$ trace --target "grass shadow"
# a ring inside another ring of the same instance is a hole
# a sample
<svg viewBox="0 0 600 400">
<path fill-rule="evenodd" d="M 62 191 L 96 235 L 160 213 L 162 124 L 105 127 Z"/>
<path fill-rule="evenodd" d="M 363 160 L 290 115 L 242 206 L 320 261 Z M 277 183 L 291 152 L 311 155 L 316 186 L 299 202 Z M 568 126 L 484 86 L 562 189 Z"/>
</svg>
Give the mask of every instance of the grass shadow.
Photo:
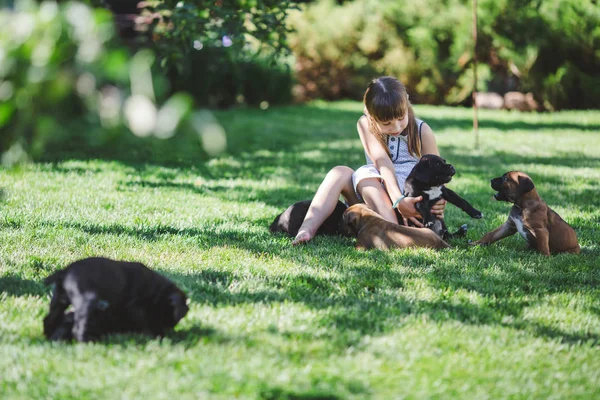
<svg viewBox="0 0 600 400">
<path fill-rule="evenodd" d="M 598 344 L 599 334 L 575 327 L 573 331 L 525 318 L 525 310 L 553 295 L 566 293 L 596 296 L 600 285 L 597 265 L 598 249 L 584 251 L 576 258 L 559 257 L 549 260 L 525 250 L 525 245 L 513 238 L 487 250 L 471 249 L 463 243 L 444 253 L 442 261 L 436 253 L 339 251 L 352 245 L 352 240 L 340 238 L 317 238 L 310 245 L 298 248 L 282 245 L 282 236 L 271 236 L 266 230 L 272 219 L 261 217 L 250 222 L 261 231 L 250 235 L 237 227 L 215 225 L 185 228 L 166 225 L 130 226 L 123 224 L 40 221 L 42 226 L 81 230 L 90 235 L 128 236 L 146 242 L 159 241 L 168 236 L 189 237 L 193 246 L 205 251 L 217 246 L 246 250 L 252 255 L 266 255 L 302 265 L 302 273 L 286 270 L 269 273 L 253 271 L 246 275 L 224 270 L 206 268 L 186 274 L 168 273 L 169 277 L 185 288 L 193 302 L 214 307 L 248 304 L 298 303 L 318 312 L 314 326 L 324 329 L 342 348 L 356 344 L 366 335 L 383 335 L 405 324 L 408 316 L 421 316 L 437 322 L 456 321 L 463 324 L 507 327 L 549 340 L 559 339 L 567 343 L 586 341 Z M 189 138 L 174 138 L 182 142 L 137 152 L 81 153 L 81 159 L 115 160 L 134 169 L 135 173 L 118 182 L 117 190 L 126 191 L 142 188 L 191 193 L 204 197 L 243 202 L 262 202 L 283 209 L 294 202 L 312 197 L 313 193 L 306 185 L 317 186 L 328 169 L 339 163 L 358 167 L 365 161 L 354 126 L 361 111 L 347 111 L 305 106 L 219 114 L 232 144 L 228 152 L 212 162 L 192 157 L 179 159 L 175 150 Z M 508 204 L 488 203 L 491 192 L 488 180 L 520 165 L 551 166 L 565 168 L 600 168 L 600 159 L 579 153 L 558 153 L 553 157 L 530 156 L 499 150 L 485 156 L 466 154 L 462 146 L 441 146 L 443 155 L 462 173 L 483 177 L 472 191 L 473 204 L 484 211 L 487 219 L 475 226 L 477 235 L 490 228 L 490 222 L 507 216 Z M 535 182 L 544 192 L 541 196 L 550 204 L 569 204 L 578 208 L 598 209 L 600 204 L 594 185 L 573 187 L 560 175 L 531 173 Z M 577 129 L 586 133 L 600 130 L 599 124 L 580 125 L 575 122 L 538 123 L 483 118 L 481 125 L 502 130 Z M 225 342 L 232 339 L 209 327 L 187 326 L 167 339 L 190 347 L 203 338 Z M 15 295 L 44 294 L 40 283 L 9 277 L 0 287 L 10 287 Z M 472 130 L 471 118 L 445 118 L 432 115 L 425 118 L 431 126 Z M 104 172 L 102 168 L 66 167 L 58 161 L 44 167 L 53 172 L 83 174 Z M 314 331 L 273 330 L 277 334 L 311 341 Z M 201 176 L 212 181 L 201 185 L 176 180 L 182 174 Z M 290 184 L 283 188 L 264 186 L 264 182 L 274 176 L 285 179 Z M 243 184 L 227 185 L 221 179 L 251 181 L 252 186 Z M 595 228 L 590 224 L 583 228 L 586 237 L 592 237 Z M 144 343 L 144 339 L 122 338 L 124 343 Z M 356 147 L 338 146 L 350 138 Z M 413 287 L 424 284 L 423 296 Z M 170 171 L 158 167 L 174 165 Z M 473 295 L 477 301 L 473 301 L 465 294 Z M 56 157 L 63 160 L 66 152 Z M 245 283 L 241 288 L 233 282 Z"/>
<path fill-rule="evenodd" d="M 537 156 L 525 155 L 499 150 L 495 150 L 490 154 L 485 155 L 486 163 L 480 163 L 481 155 L 466 155 L 462 147 L 450 145 L 440 146 L 443 154 L 447 160 L 457 167 L 458 174 L 462 171 L 472 173 L 478 173 L 491 171 L 492 175 L 490 178 L 511 170 L 512 165 L 532 164 L 533 165 L 544 165 L 556 167 L 581 168 L 596 168 L 600 167 L 600 158 L 590 157 L 581 152 L 577 153 L 560 153 L 549 156 Z"/>
<path fill-rule="evenodd" d="M 232 156 L 236 158 L 261 151 L 281 152 L 291 157 L 302 149 L 314 150 L 316 142 L 328 143 L 333 140 L 341 140 L 350 137 L 357 139 L 355 124 L 362 113 L 335 109 L 324 109 L 310 105 L 272 107 L 266 110 L 250 109 L 238 109 L 214 112 L 216 118 L 222 124 L 227 136 L 228 148 L 221 157 Z M 68 159 L 86 161 L 93 160 L 116 161 L 134 168 L 142 168 L 146 165 L 157 165 L 184 168 L 202 168 L 209 159 L 202 147 L 198 136 L 189 132 L 182 132 L 166 140 L 154 138 L 141 138 L 125 133 L 104 146 L 92 147 L 88 144 L 81 144 L 75 147 L 62 146 L 48 149 L 41 161 L 55 163 Z"/>
<path fill-rule="evenodd" d="M 182 328 L 176 328 L 172 332 L 168 332 L 163 338 L 157 338 L 139 334 L 111 334 L 104 337 L 95 343 L 100 343 L 108 345 L 116 345 L 124 347 L 144 345 L 158 340 L 162 343 L 168 343 L 178 345 L 182 345 L 187 348 L 195 346 L 198 342 L 207 338 L 215 337 L 219 335 L 218 331 L 208 326 L 202 326 L 194 325 L 194 326 Z"/>
<path fill-rule="evenodd" d="M 588 341 L 595 345 L 600 344 L 600 335 L 583 329 L 568 331 L 525 318 L 523 314 L 525 309 L 536 304 L 548 295 L 567 292 L 596 293 L 600 283 L 600 277 L 589 264 L 589 271 L 570 278 L 567 271 L 556 274 L 551 271 L 532 274 L 515 267 L 509 267 L 506 272 L 498 276 L 487 274 L 485 270 L 453 268 L 426 267 L 432 260 L 426 255 L 412 255 L 406 258 L 406 264 L 423 265 L 404 272 L 386 268 L 343 267 L 337 270 L 337 276 L 326 278 L 304 273 L 282 277 L 256 277 L 240 276 L 232 272 L 207 269 L 185 276 L 171 275 L 175 281 L 185 281 L 184 286 L 193 287 L 190 296 L 193 302 L 218 307 L 254 303 L 300 303 L 312 309 L 320 310 L 316 327 L 328 329 L 331 339 L 342 346 L 357 345 L 364 335 L 377 336 L 395 330 L 411 315 L 422 315 L 437 322 L 456 321 L 464 324 L 498 326 L 506 327 L 550 340 L 558 339 L 566 343 Z M 466 299 L 441 297 L 433 300 L 412 298 L 405 288 L 411 286 L 414 279 L 425 279 L 429 285 L 440 293 L 450 293 L 472 291 L 479 293 L 483 301 L 479 304 L 473 303 Z M 245 289 L 233 292 L 229 289 L 232 282 L 254 282 L 259 289 Z M 312 333 L 277 331 L 280 335 L 310 340 Z M 392 262 L 399 260 L 396 254 L 390 256 Z"/>
<path fill-rule="evenodd" d="M 583 131 L 587 133 L 594 133 L 600 131 L 600 124 L 557 121 L 550 122 L 532 121 L 527 120 L 536 114 L 523 114 L 519 120 L 515 120 L 515 114 L 504 111 L 495 111 L 492 118 L 484 113 L 480 113 L 478 119 L 479 125 L 479 129 L 494 129 L 503 131 L 520 130 L 530 131 L 545 130 L 574 130 Z M 452 128 L 470 132 L 473 128 L 473 120 L 470 116 L 460 117 L 455 114 L 450 117 L 441 116 L 432 112 L 426 111 L 422 114 L 424 120 L 435 129 L 450 129 Z M 507 116 L 511 118 L 498 118 L 498 114 Z"/>
<path fill-rule="evenodd" d="M 40 296 L 45 295 L 48 291 L 46 286 L 42 282 L 21 278 L 16 275 L 11 274 L 0 277 L 0 295 L 5 294 L 12 297 L 23 296 Z"/>
</svg>

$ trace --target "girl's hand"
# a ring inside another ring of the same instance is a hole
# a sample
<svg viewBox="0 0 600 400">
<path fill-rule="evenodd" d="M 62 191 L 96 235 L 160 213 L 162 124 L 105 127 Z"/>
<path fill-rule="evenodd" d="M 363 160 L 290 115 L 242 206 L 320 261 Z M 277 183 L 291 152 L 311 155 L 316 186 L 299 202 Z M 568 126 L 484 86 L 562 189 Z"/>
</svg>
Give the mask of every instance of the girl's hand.
<svg viewBox="0 0 600 400">
<path fill-rule="evenodd" d="M 440 199 L 433 205 L 431 209 L 431 213 L 437 218 L 439 219 L 443 219 L 444 218 L 444 214 L 445 206 L 447 202 L 445 199 Z"/>
<path fill-rule="evenodd" d="M 409 220 L 417 227 L 423 228 L 423 224 L 416 217 L 421 217 L 420 213 L 415 209 L 415 204 L 423 200 L 422 196 L 417 197 L 406 197 L 402 199 L 399 203 L 397 207 L 403 218 L 405 226 L 408 226 L 408 222 Z"/>
</svg>

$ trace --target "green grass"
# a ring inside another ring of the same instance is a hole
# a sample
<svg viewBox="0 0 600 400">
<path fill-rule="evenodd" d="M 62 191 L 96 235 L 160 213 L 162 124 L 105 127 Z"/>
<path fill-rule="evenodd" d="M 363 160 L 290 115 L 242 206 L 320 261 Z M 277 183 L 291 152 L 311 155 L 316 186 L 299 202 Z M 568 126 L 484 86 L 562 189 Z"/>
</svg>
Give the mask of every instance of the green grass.
<svg viewBox="0 0 600 400">
<path fill-rule="evenodd" d="M 197 144 L 183 142 L 135 147 L 124 144 L 94 158 L 84 153 L 48 154 L 48 161 L 0 173 L 0 398 L 106 399 L 123 398 L 167 399 L 230 398 L 292 399 L 435 398 L 537 398 L 588 399 L 600 396 L 600 111 L 535 114 L 480 111 L 480 150 L 474 150 L 470 109 L 417 106 L 415 111 L 434 128 L 442 155 L 458 169 L 450 186 L 486 214 L 476 222 L 449 204 L 446 220 L 451 230 L 468 221 L 472 240 L 505 221 L 510 205 L 491 200 L 490 179 L 514 168 L 530 173 L 543 199 L 577 230 L 583 254 L 545 257 L 528 250 L 523 239 L 515 236 L 486 248 L 470 248 L 464 240 L 455 240 L 450 250 L 356 251 L 351 239 L 319 237 L 307 246 L 291 247 L 289 238 L 269 234 L 268 226 L 274 217 L 291 203 L 311 197 L 326 172 L 338 163 L 358 168 L 365 158 L 354 126 L 362 108 L 358 102 L 341 102 L 256 110 L 236 110 L 216 113 L 228 134 L 230 152 L 205 163 L 191 151 Z M 140 261 L 171 278 L 191 296 L 191 308 L 172 336 L 162 341 L 122 334 L 94 344 L 60 344 L 47 342 L 42 336 L 42 319 L 49 305 L 49 291 L 40 281 L 53 271 L 88 255 Z"/>
</svg>

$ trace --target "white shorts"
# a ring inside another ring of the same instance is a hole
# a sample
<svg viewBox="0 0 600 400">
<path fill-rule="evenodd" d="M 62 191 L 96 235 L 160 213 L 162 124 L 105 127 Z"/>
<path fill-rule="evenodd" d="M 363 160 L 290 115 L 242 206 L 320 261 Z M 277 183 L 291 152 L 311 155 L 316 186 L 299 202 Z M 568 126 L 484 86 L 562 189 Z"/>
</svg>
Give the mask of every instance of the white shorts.
<svg viewBox="0 0 600 400">
<path fill-rule="evenodd" d="M 371 178 L 379 179 L 383 186 L 383 179 L 381 175 L 377 169 L 374 164 L 369 164 L 360 167 L 353 173 L 352 178 L 354 190 L 357 196 L 361 202 L 365 202 L 357 189 L 357 187 L 360 181 Z"/>
<path fill-rule="evenodd" d="M 371 178 L 379 179 L 383 186 L 383 178 L 378 170 L 374 164 L 368 164 L 360 167 L 353 173 L 352 178 L 354 190 L 356 194 L 360 201 L 364 201 L 357 189 L 357 187 L 360 181 Z M 412 164 L 407 171 L 407 169 L 401 165 L 395 165 L 395 173 L 398 184 L 401 191 L 404 192 L 404 182 L 408 174 L 412 168 Z"/>
</svg>

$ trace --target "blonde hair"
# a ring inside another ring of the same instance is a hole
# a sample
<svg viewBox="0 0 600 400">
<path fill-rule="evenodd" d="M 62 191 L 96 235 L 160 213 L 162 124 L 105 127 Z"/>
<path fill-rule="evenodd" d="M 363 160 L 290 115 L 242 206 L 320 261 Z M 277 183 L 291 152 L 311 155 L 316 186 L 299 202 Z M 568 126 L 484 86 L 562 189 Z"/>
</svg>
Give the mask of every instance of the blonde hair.
<svg viewBox="0 0 600 400">
<path fill-rule="evenodd" d="M 365 112 L 369 121 L 369 130 L 378 140 L 387 151 L 390 156 L 387 144 L 387 136 L 380 131 L 376 122 L 386 122 L 395 119 L 402 119 L 406 116 L 408 117 L 407 134 L 407 139 L 408 151 L 417 157 L 421 158 L 421 144 L 412 106 L 408 98 L 405 86 L 398 80 L 394 77 L 384 76 L 372 80 L 366 90 L 363 99 L 365 107 Z"/>
</svg>

